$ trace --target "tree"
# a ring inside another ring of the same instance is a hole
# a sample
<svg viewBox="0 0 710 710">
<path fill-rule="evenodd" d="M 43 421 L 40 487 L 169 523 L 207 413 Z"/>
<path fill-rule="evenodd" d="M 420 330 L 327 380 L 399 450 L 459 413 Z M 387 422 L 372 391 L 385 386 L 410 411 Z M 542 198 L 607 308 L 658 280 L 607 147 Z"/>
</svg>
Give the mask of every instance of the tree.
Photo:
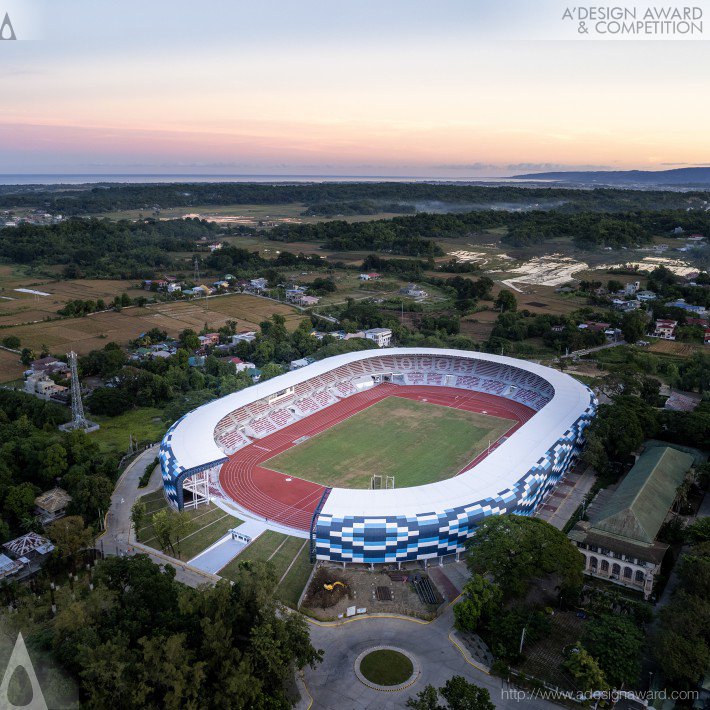
<svg viewBox="0 0 710 710">
<path fill-rule="evenodd" d="M 698 390 L 701 394 L 710 388 L 710 354 L 701 352 L 697 352 L 680 364 L 679 371 L 680 384 L 683 389 L 690 390 Z"/>
<path fill-rule="evenodd" d="M 507 599 L 524 596 L 532 580 L 543 575 L 555 574 L 560 576 L 562 589 L 573 590 L 581 587 L 584 562 L 581 554 L 562 532 L 540 519 L 507 514 L 500 516 L 492 516 L 481 523 L 467 544 L 468 552 L 467 563 L 472 573 L 491 574 Z"/>
<path fill-rule="evenodd" d="M 37 495 L 37 489 L 30 482 L 25 482 L 9 488 L 4 502 L 3 513 L 11 518 L 18 524 L 28 515 L 33 511 L 35 498 Z"/>
<path fill-rule="evenodd" d="M 517 309 L 517 300 L 514 294 L 510 291 L 506 289 L 502 289 L 499 293 L 494 302 L 494 306 L 502 312 L 515 312 Z"/>
<path fill-rule="evenodd" d="M 261 381 L 265 381 L 272 378 L 280 375 L 284 373 L 283 367 L 273 362 L 269 362 L 262 368 Z"/>
<path fill-rule="evenodd" d="M 29 366 L 32 361 L 36 359 L 35 353 L 33 349 L 26 347 L 21 350 L 21 361 L 25 366 Z"/>
<path fill-rule="evenodd" d="M 55 545 L 58 553 L 63 559 L 72 558 L 78 552 L 91 544 L 93 537 L 93 533 L 91 528 L 86 528 L 82 517 L 74 515 L 72 516 L 66 516 L 54 521 L 47 526 L 47 532 L 50 538 Z"/>
<path fill-rule="evenodd" d="M 489 691 L 469 682 L 462 676 L 453 676 L 441 687 L 437 690 L 434 686 L 428 685 L 413 698 L 408 699 L 406 706 L 415 710 L 495 710 L 495 704 L 491 701 Z M 446 702 L 446 705 L 439 705 L 439 693 Z"/>
<path fill-rule="evenodd" d="M 567 659 L 562 666 L 572 675 L 579 690 L 602 690 L 608 687 L 606 679 L 603 672 L 596 659 L 585 648 L 581 647 L 572 651 Z"/>
<path fill-rule="evenodd" d="M 495 705 L 491 700 L 489 691 L 465 680 L 463 676 L 452 676 L 439 691 L 447 702 L 449 710 L 495 710 Z"/>
<path fill-rule="evenodd" d="M 13 349 L 15 350 L 19 348 L 21 344 L 20 338 L 16 336 L 8 336 L 3 338 L 2 342 L 3 346 L 9 349 Z"/>
<path fill-rule="evenodd" d="M 686 534 L 688 539 L 693 542 L 705 542 L 710 541 L 710 517 L 703 517 L 695 520 L 686 530 Z"/>
<path fill-rule="evenodd" d="M 692 550 L 681 557 L 676 569 L 681 582 L 688 593 L 700 597 L 710 598 L 710 542 L 703 542 L 693 546 Z"/>
<path fill-rule="evenodd" d="M 666 629 L 658 635 L 655 651 L 657 660 L 661 668 L 664 677 L 671 683 L 692 686 L 700 683 L 710 664 L 710 651 L 705 640 L 697 636 L 686 637 L 670 629 Z"/>
<path fill-rule="evenodd" d="M 141 500 L 136 500 L 131 509 L 131 518 L 134 528 L 136 535 L 143 526 L 143 522 L 145 521 L 146 511 L 147 510 L 145 502 Z"/>
<path fill-rule="evenodd" d="M 640 672 L 640 655 L 643 642 L 643 634 L 631 619 L 609 614 L 605 614 L 597 618 L 591 619 L 586 625 L 582 638 L 583 645 L 596 660 L 612 687 L 633 686 L 637 680 Z"/>
<path fill-rule="evenodd" d="M 479 574 L 474 574 L 463 588 L 463 598 L 454 608 L 455 623 L 458 629 L 466 631 L 474 631 L 480 620 L 490 617 L 499 607 L 503 596 L 500 587 Z"/>
<path fill-rule="evenodd" d="M 628 460 L 631 454 L 639 448 L 645 438 L 652 438 L 659 429 L 659 415 L 654 408 L 637 397 L 624 394 L 613 397 L 612 404 L 602 404 L 599 408 L 596 417 L 586 432 L 591 452 L 584 459 L 600 471 L 604 471 L 609 461 L 624 462 Z"/>
<path fill-rule="evenodd" d="M 65 473 L 68 467 L 67 452 L 65 448 L 60 443 L 54 443 L 45 450 L 43 463 L 45 476 L 48 481 L 52 479 L 59 478 Z"/>
<path fill-rule="evenodd" d="M 200 342 L 198 337 L 194 330 L 190 329 L 185 329 L 178 336 L 182 348 L 191 352 L 197 350 L 200 346 Z"/>
<path fill-rule="evenodd" d="M 129 392 L 121 388 L 113 387 L 97 387 L 87 399 L 87 405 L 92 413 L 104 415 L 112 417 L 121 415 L 134 407 L 135 401 Z"/>
<path fill-rule="evenodd" d="M 152 523 L 155 534 L 161 547 L 165 551 L 169 550 L 174 554 L 179 555 L 180 550 L 179 543 L 181 538 L 185 535 L 190 523 L 189 517 L 184 512 L 177 512 L 167 509 L 163 509 L 152 515 Z"/>
<path fill-rule="evenodd" d="M 623 289 L 623 283 L 617 280 L 611 279 L 607 283 L 607 289 L 610 293 L 614 293 Z"/>
<path fill-rule="evenodd" d="M 438 703 L 438 691 L 433 685 L 427 685 L 424 689 L 417 694 L 416 698 L 409 698 L 407 701 L 406 706 L 415 710 L 445 710 L 445 708 Z"/>
<path fill-rule="evenodd" d="M 632 344 L 636 343 L 645 334 L 648 323 L 648 316 L 644 311 L 636 310 L 625 314 L 622 319 L 621 328 L 624 339 L 627 343 Z"/>
<path fill-rule="evenodd" d="M 108 510 L 113 489 L 113 483 L 103 475 L 91 475 L 82 477 L 72 492 L 74 509 L 88 520 L 93 520 Z"/>
</svg>

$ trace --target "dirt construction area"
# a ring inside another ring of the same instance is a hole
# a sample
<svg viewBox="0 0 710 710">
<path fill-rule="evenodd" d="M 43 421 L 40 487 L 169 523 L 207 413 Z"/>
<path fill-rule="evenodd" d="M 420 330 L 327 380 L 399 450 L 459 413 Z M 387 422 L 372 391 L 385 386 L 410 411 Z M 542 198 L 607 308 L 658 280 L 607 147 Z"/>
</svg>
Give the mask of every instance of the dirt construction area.
<svg viewBox="0 0 710 710">
<path fill-rule="evenodd" d="M 338 593 L 337 587 L 333 590 L 340 596 L 337 603 L 323 610 L 315 605 L 311 606 L 310 589 L 302 603 L 312 617 L 325 621 L 345 617 L 348 608 L 366 609 L 368 614 L 379 613 L 402 614 L 425 619 L 433 618 L 444 599 L 434 583 L 423 570 L 403 570 L 398 573 L 373 572 L 365 569 L 346 569 L 336 566 L 323 565 L 318 569 L 332 570 L 333 579 L 342 580 L 347 586 L 347 593 Z M 430 604 L 423 602 L 412 583 L 413 577 L 418 574 L 429 580 L 435 592 L 438 603 Z M 314 580 L 320 582 L 314 574 Z"/>
</svg>

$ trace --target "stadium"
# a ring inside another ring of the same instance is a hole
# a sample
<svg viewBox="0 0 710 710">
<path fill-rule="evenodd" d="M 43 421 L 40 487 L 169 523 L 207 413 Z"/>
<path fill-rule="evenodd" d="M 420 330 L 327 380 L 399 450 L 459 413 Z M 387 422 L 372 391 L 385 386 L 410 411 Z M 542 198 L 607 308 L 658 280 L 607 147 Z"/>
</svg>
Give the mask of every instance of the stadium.
<svg viewBox="0 0 710 710">
<path fill-rule="evenodd" d="M 586 427 L 596 411 L 596 398 L 584 384 L 558 371 L 523 360 L 476 352 L 426 348 L 389 348 L 356 352 L 332 357 L 215 400 L 185 415 L 169 429 L 160 446 L 160 458 L 165 493 L 172 506 L 181 509 L 212 499 L 233 514 L 262 520 L 275 529 L 310 539 L 313 558 L 347 563 L 392 564 L 457 555 L 480 522 L 488 516 L 506 513 L 531 515 L 564 474 L 580 450 Z"/>
</svg>

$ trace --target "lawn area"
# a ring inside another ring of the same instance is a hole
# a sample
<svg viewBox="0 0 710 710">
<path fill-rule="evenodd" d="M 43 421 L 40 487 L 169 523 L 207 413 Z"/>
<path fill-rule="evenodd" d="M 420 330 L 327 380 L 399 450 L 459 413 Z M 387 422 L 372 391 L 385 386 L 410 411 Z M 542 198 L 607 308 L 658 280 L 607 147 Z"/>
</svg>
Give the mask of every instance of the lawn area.
<svg viewBox="0 0 710 710">
<path fill-rule="evenodd" d="M 357 488 L 369 488 L 372 473 L 394 476 L 396 488 L 416 486 L 452 477 L 515 424 L 509 420 L 393 396 L 373 405 L 305 442 L 269 460 L 264 465 L 271 469 L 321 484 Z"/>
<path fill-rule="evenodd" d="M 285 541 L 288 536 L 271 530 L 268 530 L 263 533 L 217 574 L 228 579 L 235 579 L 239 563 L 247 561 L 261 561 L 266 562 Z"/>
<path fill-rule="evenodd" d="M 188 561 L 217 541 L 231 529 L 244 522 L 228 514 L 213 504 L 186 511 L 186 515 L 190 518 L 190 525 L 185 535 L 180 541 L 179 552 L 179 560 Z M 161 489 L 145 496 L 140 499 L 146 503 L 148 519 L 154 513 L 168 506 Z M 159 549 L 158 543 L 151 522 L 140 529 L 137 533 L 137 541 Z"/>
<path fill-rule="evenodd" d="M 301 594 L 309 578 L 312 568 L 310 561 L 310 551 L 308 541 L 301 541 L 308 543 L 301 550 L 291 568 L 283 578 L 276 591 L 277 597 L 285 604 L 293 608 L 296 608 Z"/>
<path fill-rule="evenodd" d="M 160 441 L 167 428 L 167 424 L 162 421 L 162 410 L 155 408 L 137 408 L 116 417 L 95 416 L 89 415 L 90 419 L 100 424 L 100 429 L 88 435 L 98 443 L 100 448 L 103 452 L 115 452 L 123 454 L 129 449 L 129 435 L 133 435 L 133 441 Z"/>
<path fill-rule="evenodd" d="M 146 504 L 146 515 L 150 516 L 157 511 L 169 507 L 164 495 L 162 488 L 161 488 L 153 492 L 140 497 L 139 500 Z"/>
<path fill-rule="evenodd" d="M 360 663 L 360 671 L 365 678 L 378 685 L 391 686 L 398 685 L 408 680 L 413 672 L 413 665 L 410 659 L 402 653 L 388 649 L 380 649 L 367 654 Z"/>
<path fill-rule="evenodd" d="M 268 530 L 263 533 L 218 573 L 223 578 L 235 580 L 241 561 L 265 562 L 271 566 L 277 579 L 276 596 L 285 604 L 295 607 L 312 569 L 309 558 L 309 547 L 308 540 L 289 536 L 274 531 Z"/>
</svg>

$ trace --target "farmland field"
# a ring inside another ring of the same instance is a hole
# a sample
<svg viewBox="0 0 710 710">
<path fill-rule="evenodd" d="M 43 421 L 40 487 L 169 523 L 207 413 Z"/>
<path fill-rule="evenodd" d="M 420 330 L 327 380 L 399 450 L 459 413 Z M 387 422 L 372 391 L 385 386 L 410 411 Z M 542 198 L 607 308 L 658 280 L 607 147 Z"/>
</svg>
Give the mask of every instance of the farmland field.
<svg viewBox="0 0 710 710">
<path fill-rule="evenodd" d="M 126 293 L 131 297 L 151 295 L 139 288 L 135 281 L 89 279 L 61 280 L 23 275 L 22 270 L 5 265 L 0 268 L 0 326 L 17 325 L 58 317 L 57 312 L 70 300 L 99 300 L 112 301 L 115 296 Z M 26 293 L 15 290 L 19 287 L 39 293 Z"/>
<path fill-rule="evenodd" d="M 676 341 L 672 341 L 660 339 L 656 339 L 647 349 L 651 352 L 661 355 L 673 356 L 682 358 L 689 357 L 698 352 L 707 352 L 707 347 L 702 344 Z"/>
<path fill-rule="evenodd" d="M 9 382 L 21 378 L 23 373 L 26 368 L 21 364 L 18 354 L 6 350 L 0 349 L 0 382 Z M 1 330 L 0 336 L 5 337 Z"/>
<path fill-rule="evenodd" d="M 416 486 L 448 478 L 456 474 L 486 448 L 489 442 L 499 439 L 514 423 L 510 420 L 399 397 L 388 397 L 327 430 L 273 458 L 263 464 L 267 468 L 325 485 L 359 488 L 368 488 L 373 473 L 394 476 L 396 488 Z"/>
<path fill-rule="evenodd" d="M 161 328 L 173 337 L 188 327 L 199 331 L 207 324 L 209 328 L 217 329 L 229 320 L 237 320 L 240 329 L 258 329 L 258 324 L 275 313 L 286 316 L 286 326 L 293 331 L 304 317 L 290 306 L 266 299 L 244 294 L 233 294 L 190 302 L 185 301 L 151 304 L 143 308 L 133 307 L 125 308 L 119 312 L 112 311 L 93 314 L 82 318 L 65 319 L 3 328 L 0 333 L 4 337 L 14 335 L 20 338 L 23 347 L 38 349 L 46 345 L 52 353 L 61 353 L 73 348 L 79 355 L 102 347 L 110 340 L 123 345 L 152 328 Z"/>
</svg>

